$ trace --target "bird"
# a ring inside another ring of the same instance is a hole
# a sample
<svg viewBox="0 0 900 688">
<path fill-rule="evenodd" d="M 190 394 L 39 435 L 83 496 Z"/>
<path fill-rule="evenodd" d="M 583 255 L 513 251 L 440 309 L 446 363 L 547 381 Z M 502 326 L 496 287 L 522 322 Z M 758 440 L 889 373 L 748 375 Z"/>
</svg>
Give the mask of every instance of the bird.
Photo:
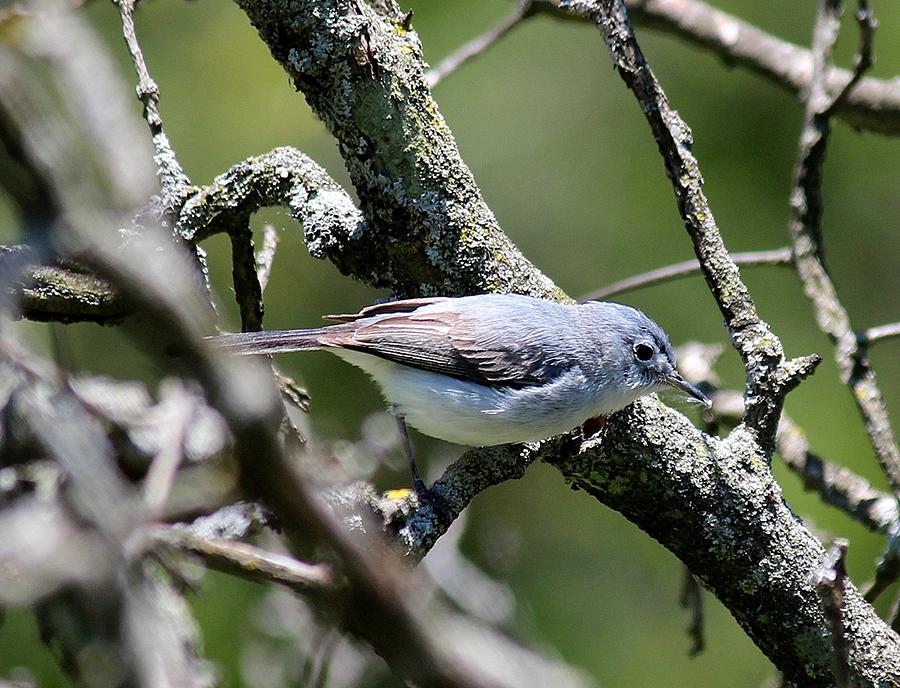
<svg viewBox="0 0 900 688">
<path fill-rule="evenodd" d="M 518 294 L 484 294 L 467 296 L 413 298 L 371 305 L 354 314 L 324 316 L 338 323 L 317 328 L 223 334 L 210 338 L 221 350 L 238 354 L 271 354 L 325 349 L 364 371 L 377 383 L 392 413 L 396 416 L 417 490 L 424 488 L 416 466 L 405 424 L 426 435 L 460 445 L 481 447 L 543 440 L 606 417 L 643 396 L 672 386 L 709 407 L 710 399 L 678 373 L 674 351 L 664 330 L 643 312 L 627 305 L 601 301 L 565 304 Z"/>
</svg>

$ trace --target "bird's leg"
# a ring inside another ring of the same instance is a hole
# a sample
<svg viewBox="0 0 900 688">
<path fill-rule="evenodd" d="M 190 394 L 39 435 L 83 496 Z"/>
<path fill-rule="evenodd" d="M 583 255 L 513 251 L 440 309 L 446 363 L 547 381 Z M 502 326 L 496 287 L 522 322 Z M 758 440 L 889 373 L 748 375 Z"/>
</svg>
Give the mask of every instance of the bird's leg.
<svg viewBox="0 0 900 688">
<path fill-rule="evenodd" d="M 397 423 L 404 451 L 408 460 L 413 479 L 414 489 L 419 496 L 423 497 L 427 495 L 427 488 L 418 471 L 417 466 L 404 416 L 398 414 L 395 416 Z"/>
</svg>

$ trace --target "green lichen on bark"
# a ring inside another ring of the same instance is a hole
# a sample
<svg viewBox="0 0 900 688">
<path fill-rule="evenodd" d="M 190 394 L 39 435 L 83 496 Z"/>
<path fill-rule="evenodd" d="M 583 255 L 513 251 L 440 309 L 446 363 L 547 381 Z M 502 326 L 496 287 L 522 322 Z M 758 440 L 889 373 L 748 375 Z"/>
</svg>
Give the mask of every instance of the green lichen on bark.
<svg viewBox="0 0 900 688">
<path fill-rule="evenodd" d="M 349 0 L 333 0 L 329 2 L 238 0 L 272 53 L 337 140 L 370 230 L 362 240 L 332 258 L 341 270 L 404 295 L 457 294 L 484 291 L 515 291 L 562 300 L 566 296 L 523 256 L 501 230 L 482 197 L 426 85 L 422 49 L 415 31 L 407 30 L 403 16 L 394 3 L 383 3 L 380 14 L 366 3 Z"/>
<path fill-rule="evenodd" d="M 39 266 L 28 269 L 18 284 L 13 284 L 10 291 L 22 316 L 31 320 L 42 321 L 71 322 L 87 321 L 105 324 L 116 324 L 129 313 L 128 306 L 106 281 L 90 274 L 58 266 Z"/>
<path fill-rule="evenodd" d="M 652 399 L 643 399 L 611 419 L 602 441 L 589 443 L 578 453 L 560 456 L 552 454 L 545 459 L 558 467 L 568 482 L 620 512 L 679 557 L 729 609 L 756 644 L 796 686 L 823 686 L 832 683 L 831 644 L 819 597 L 810 578 L 825 556 L 821 545 L 784 502 L 781 489 L 769 470 L 768 461 L 749 430 L 741 425 L 723 440 L 699 432 L 682 416 Z M 855 588 L 847 585 L 843 613 L 846 626 L 855 630 L 850 660 L 857 686 L 887 686 L 900 675 L 900 640 L 877 616 Z"/>
</svg>

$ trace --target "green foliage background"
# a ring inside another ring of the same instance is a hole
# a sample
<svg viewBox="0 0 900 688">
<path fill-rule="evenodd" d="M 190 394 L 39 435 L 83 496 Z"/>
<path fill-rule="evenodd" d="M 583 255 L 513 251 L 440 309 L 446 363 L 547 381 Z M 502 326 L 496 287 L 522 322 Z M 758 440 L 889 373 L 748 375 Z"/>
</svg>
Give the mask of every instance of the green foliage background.
<svg viewBox="0 0 900 688">
<path fill-rule="evenodd" d="M 601 37 L 591 26 L 539 17 L 518 28 L 491 51 L 439 84 L 434 95 L 502 228 L 527 255 L 571 295 L 692 255 L 656 147 L 633 99 L 611 68 Z M 723 608 L 707 594 L 707 651 L 696 659 L 688 659 L 687 614 L 677 606 L 682 567 L 673 556 L 614 512 L 566 488 L 556 471 L 535 465 L 523 480 L 491 489 L 473 503 L 464 547 L 467 555 L 515 589 L 520 604 L 515 634 L 535 646 L 552 648 L 608 686 L 758 686 L 774 670 Z M 141 5 L 137 27 L 152 74 L 160 86 L 166 131 L 190 177 L 200 185 L 241 159 L 287 144 L 304 150 L 350 188 L 333 141 L 289 83 L 234 3 L 158 1 Z M 735 252 L 786 245 L 790 178 L 802 113 L 794 98 L 741 69 L 734 69 L 676 39 L 638 27 L 639 40 L 672 102 L 692 128 L 710 202 L 729 248 Z M 900 231 L 900 140 L 852 131 L 838 120 L 825 167 L 825 234 L 830 268 L 857 329 L 900 319 Z M 773 325 L 791 356 L 819 351 L 826 363 L 789 398 L 788 408 L 819 453 L 885 485 L 848 392 L 838 381 L 829 342 L 819 331 L 795 275 L 785 268 L 744 271 L 763 317 Z M 268 212 L 264 219 L 285 228 L 265 304 L 269 328 L 313 326 L 321 313 L 352 311 L 384 295 L 340 275 L 335 268 L 306 256 L 297 226 L 282 212 Z M 363 418 L 381 405 L 377 392 L 359 372 L 324 354 L 286 356 L 283 367 L 307 384 L 314 398 L 309 422 L 318 436 L 357 439 Z M 195 600 L 209 656 L 218 663 L 228 686 L 239 685 L 238 652 L 259 587 L 209 575 Z M 726 342 L 719 312 L 701 280 L 696 278 L 621 296 L 659 321 L 676 342 Z M 427 58 L 432 64 L 511 10 L 511 2 L 420 0 L 411 4 Z M 850 538 L 849 569 L 857 585 L 869 578 L 883 542 L 812 496 L 776 462 L 775 469 L 791 506 L 824 538 L 836 533 Z M 67 329 L 77 365 L 120 375 L 154 378 L 155 372 L 114 329 L 75 325 Z M 0 677 L 18 666 L 30 667 L 43 687 L 65 682 L 41 646 L 29 613 L 12 610 L 0 627 Z M 724 0 L 717 5 L 791 41 L 808 44 L 815 2 Z M 900 4 L 874 0 L 880 24 L 873 75 L 889 78 L 900 72 Z M 900 342 L 877 345 L 871 355 L 898 430 L 900 415 Z M 108 3 L 90 3 L 86 9 L 132 81 L 115 9 Z M 220 238 L 209 244 L 220 301 L 230 309 L 228 243 Z M 849 12 L 837 56 L 840 64 L 849 65 L 857 35 Z M 420 453 L 439 465 L 455 450 L 419 437 Z M 721 366 L 728 384 L 741 387 L 739 360 L 728 350 Z M 400 462 L 377 475 L 384 486 L 407 484 Z M 46 343 L 46 326 L 22 325 L 36 346 Z M 232 308 L 226 327 L 238 322 Z"/>
</svg>

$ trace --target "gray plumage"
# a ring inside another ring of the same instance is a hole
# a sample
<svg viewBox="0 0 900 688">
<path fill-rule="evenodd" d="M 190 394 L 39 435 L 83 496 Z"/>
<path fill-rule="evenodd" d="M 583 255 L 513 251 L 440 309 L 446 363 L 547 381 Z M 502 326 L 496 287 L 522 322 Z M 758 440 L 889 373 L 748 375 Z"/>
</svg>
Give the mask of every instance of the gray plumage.
<svg viewBox="0 0 900 688">
<path fill-rule="evenodd" d="M 492 294 L 454 298 L 413 299 L 372 306 L 357 314 L 331 317 L 344 322 L 318 329 L 244 333 L 213 338 L 225 350 L 259 354 L 327 348 L 372 375 L 395 411 L 424 433 L 461 444 L 486 445 L 541 439 L 575 427 L 589 418 L 618 410 L 637 398 L 671 384 L 706 402 L 705 397 L 676 373 L 674 354 L 664 331 L 639 310 L 615 303 L 560 304 L 525 296 Z"/>
</svg>

